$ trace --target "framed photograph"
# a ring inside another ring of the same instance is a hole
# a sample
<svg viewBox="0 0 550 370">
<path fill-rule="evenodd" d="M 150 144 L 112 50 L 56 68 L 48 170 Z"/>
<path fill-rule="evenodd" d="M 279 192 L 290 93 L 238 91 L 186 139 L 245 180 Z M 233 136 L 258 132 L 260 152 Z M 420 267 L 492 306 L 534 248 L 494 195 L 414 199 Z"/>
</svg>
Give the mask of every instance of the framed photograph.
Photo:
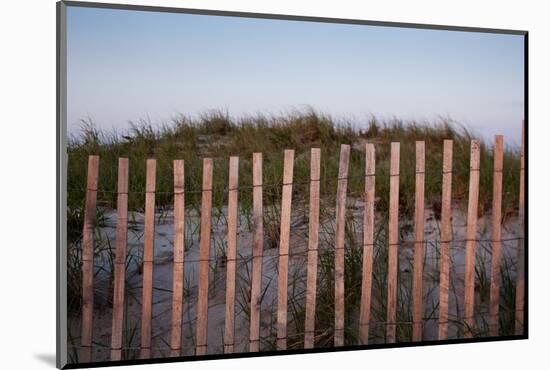
<svg viewBox="0 0 550 370">
<path fill-rule="evenodd" d="M 528 35 L 526 31 L 156 7 L 64 1 L 57 3 L 58 47 L 58 322 L 57 367 L 74 368 L 442 344 L 527 339 L 527 172 L 528 168 L 527 65 Z"/>
</svg>

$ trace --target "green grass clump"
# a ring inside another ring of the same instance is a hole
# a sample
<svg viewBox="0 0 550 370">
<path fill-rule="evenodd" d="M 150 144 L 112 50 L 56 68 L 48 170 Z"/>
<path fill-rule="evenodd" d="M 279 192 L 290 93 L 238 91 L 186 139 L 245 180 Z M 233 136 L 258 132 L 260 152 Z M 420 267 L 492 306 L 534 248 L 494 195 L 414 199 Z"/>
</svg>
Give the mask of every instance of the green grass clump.
<svg viewBox="0 0 550 370">
<path fill-rule="evenodd" d="M 70 139 L 68 146 L 68 200 L 69 216 L 80 218 L 85 194 L 87 156 L 94 153 L 100 156 L 99 189 L 105 191 L 98 194 L 99 204 L 114 208 L 116 201 L 117 166 L 119 157 L 128 157 L 130 161 L 129 206 L 132 210 L 143 208 L 144 198 L 146 158 L 157 158 L 157 206 L 168 206 L 172 205 L 173 177 L 172 160 L 185 159 L 186 206 L 195 208 L 199 207 L 202 176 L 202 157 L 214 157 L 214 206 L 219 208 L 226 204 L 229 155 L 240 156 L 240 186 L 251 186 L 251 160 L 253 152 L 264 152 L 263 180 L 267 191 L 276 191 L 282 180 L 283 149 L 295 149 L 294 182 L 309 181 L 309 149 L 316 146 L 322 149 L 322 188 L 332 196 L 336 190 L 340 144 L 352 144 L 348 186 L 350 192 L 361 192 L 364 185 L 364 144 L 372 141 L 376 146 L 377 176 L 376 193 L 380 200 L 378 207 L 386 210 L 389 181 L 381 180 L 388 176 L 390 142 L 401 142 L 400 212 L 406 214 L 412 214 L 414 203 L 415 140 L 423 140 L 426 144 L 426 193 L 428 201 L 435 201 L 440 198 L 443 139 L 454 140 L 454 154 L 453 199 L 462 200 L 468 197 L 470 142 L 474 137 L 464 128 L 454 122 L 442 121 L 434 124 L 402 121 L 380 122 L 373 118 L 366 122 L 351 123 L 312 111 L 291 113 L 279 116 L 256 116 L 236 119 L 215 110 L 195 119 L 183 117 L 170 124 L 155 128 L 147 122 L 132 123 L 127 133 L 101 131 L 88 122 L 83 124 L 81 132 Z M 508 150 L 505 154 L 504 167 L 504 210 L 514 210 L 517 204 L 519 160 L 517 151 Z M 480 213 L 490 208 L 492 186 L 492 145 L 481 144 Z M 249 209 L 251 204 L 251 191 L 242 191 L 239 198 L 241 209 Z M 278 202 L 277 197 L 267 195 L 265 202 Z"/>
</svg>

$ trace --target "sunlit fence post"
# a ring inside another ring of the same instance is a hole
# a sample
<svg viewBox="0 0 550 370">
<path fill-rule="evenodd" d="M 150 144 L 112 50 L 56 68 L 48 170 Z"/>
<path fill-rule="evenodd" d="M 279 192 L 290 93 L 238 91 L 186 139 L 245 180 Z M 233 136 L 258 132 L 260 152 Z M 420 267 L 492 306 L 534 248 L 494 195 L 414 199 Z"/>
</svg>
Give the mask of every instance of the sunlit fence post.
<svg viewBox="0 0 550 370">
<path fill-rule="evenodd" d="M 310 199 L 308 243 L 306 300 L 304 347 L 305 348 L 314 348 L 315 321 L 316 295 L 318 251 L 319 216 L 320 168 L 321 150 L 317 148 L 311 149 L 310 170 Z"/>
<path fill-rule="evenodd" d="M 492 225 L 492 255 L 491 276 L 490 299 L 490 312 L 489 323 L 490 335 L 497 336 L 499 328 L 499 309 L 500 287 L 501 239 L 502 183 L 503 157 L 503 136 L 498 134 L 495 138 L 495 144 L 493 154 L 494 158 L 493 181 Z"/>
<path fill-rule="evenodd" d="M 213 160 L 206 157 L 203 161 L 203 176 L 202 195 L 201 218 L 200 244 L 199 259 L 199 281 L 197 311 L 196 344 L 196 355 L 206 355 L 207 345 L 208 303 L 209 278 L 210 260 L 212 201 L 212 194 Z"/>
<path fill-rule="evenodd" d="M 515 306 L 516 310 L 515 315 L 515 334 L 520 335 L 524 333 L 524 311 L 525 305 L 524 298 L 525 280 L 524 282 L 525 272 L 525 247 L 524 243 L 525 239 L 525 235 L 524 231 L 525 227 L 525 203 L 525 178 L 524 174 L 525 162 L 525 123 L 523 123 L 522 130 L 522 140 L 520 152 L 520 176 L 519 197 L 518 232 L 518 249 L 517 258 L 518 262 L 516 288 L 516 301 Z"/>
<path fill-rule="evenodd" d="M 399 173 L 400 151 L 400 144 L 395 142 L 391 144 L 390 181 L 389 217 L 388 240 L 388 256 L 387 309 L 386 336 L 387 343 L 394 343 L 396 340 L 396 326 L 397 304 L 398 253 L 399 231 L 398 219 L 399 207 Z"/>
<path fill-rule="evenodd" d="M 363 254 L 362 281 L 359 332 L 360 338 L 362 344 L 368 344 L 372 295 L 372 275 L 374 247 L 374 222 L 375 215 L 374 211 L 375 195 L 375 149 L 373 144 L 365 144 L 365 156 L 366 160 L 365 171 L 365 203 L 363 223 Z"/>
<path fill-rule="evenodd" d="M 346 196 L 347 192 L 348 174 L 350 151 L 350 145 L 341 145 L 339 165 L 337 193 L 336 210 L 336 215 L 335 256 L 335 267 L 334 271 L 335 287 L 335 312 L 334 343 L 335 346 L 344 346 L 344 317 L 345 313 L 344 300 L 344 288 L 345 244 L 344 245 L 345 230 Z"/>
<path fill-rule="evenodd" d="M 425 218 L 424 209 L 424 187 L 425 165 L 425 143 L 422 141 L 416 141 L 416 148 L 415 195 L 415 216 L 414 262 L 413 289 L 413 324 L 412 341 L 421 341 L 423 328 L 422 324 L 423 308 L 423 275 L 424 241 L 424 222 Z"/>
<path fill-rule="evenodd" d="M 142 299 L 141 341 L 140 357 L 144 359 L 151 357 L 152 313 L 153 283 L 154 238 L 155 228 L 155 201 L 156 179 L 156 159 L 148 159 L 146 170 L 146 188 L 145 211 L 144 245 L 143 254 L 143 276 Z"/>
<path fill-rule="evenodd" d="M 444 140 L 443 157 L 442 180 L 441 222 L 441 233 L 440 240 L 441 244 L 440 251 L 440 268 L 439 291 L 439 318 L 438 339 L 441 340 L 447 339 L 448 335 L 448 308 L 449 292 L 450 256 L 449 251 L 452 240 L 452 217 L 451 213 L 452 177 L 453 140 Z"/>
<path fill-rule="evenodd" d="M 263 245 L 263 197 L 262 174 L 262 153 L 253 153 L 253 235 L 252 258 L 252 272 L 251 291 L 250 314 L 250 328 L 249 351 L 254 352 L 259 351 L 260 337 L 260 318 L 261 296 L 262 267 Z"/>
<path fill-rule="evenodd" d="M 278 283 L 277 325 L 277 349 L 282 350 L 286 349 L 287 343 L 287 323 L 288 267 L 290 235 L 291 210 L 292 194 L 293 169 L 294 165 L 294 150 L 285 150 L 284 155 L 283 180 L 280 229 L 279 258 Z"/>
<path fill-rule="evenodd" d="M 480 142 L 477 140 L 472 140 L 471 144 L 470 161 L 470 175 L 467 222 L 466 251 L 465 259 L 464 288 L 464 320 L 465 328 L 464 335 L 466 338 L 471 337 L 475 326 L 474 308 L 475 298 L 475 275 L 476 253 L 476 237 L 477 229 L 478 209 L 480 166 Z"/>
<path fill-rule="evenodd" d="M 91 362 L 92 340 L 94 296 L 93 286 L 94 264 L 94 235 L 96 212 L 96 207 L 98 184 L 98 179 L 99 157 L 91 154 L 88 159 L 88 168 L 83 230 L 82 249 L 82 313 L 81 336 L 81 343 L 80 362 Z"/>
<path fill-rule="evenodd" d="M 170 348 L 172 356 L 181 356 L 182 321 L 183 307 L 184 279 L 185 232 L 185 208 L 184 171 L 184 160 L 173 160 L 174 174 L 174 231 L 173 274 L 172 311 L 171 338 Z"/>
<path fill-rule="evenodd" d="M 238 185 L 239 157 L 231 157 L 229 164 L 229 181 L 227 235 L 227 261 L 226 304 L 224 342 L 224 353 L 233 353 L 234 349 L 234 337 L 235 297 L 236 267 L 237 245 L 238 202 Z"/>
<path fill-rule="evenodd" d="M 125 284 L 126 257 L 128 226 L 128 174 L 129 166 L 127 158 L 119 158 L 117 197 L 117 215 L 116 238 L 116 247 L 113 296 L 112 332 L 111 349 L 111 360 L 115 361 L 121 359 L 122 347 L 123 316 L 124 306 Z"/>
</svg>

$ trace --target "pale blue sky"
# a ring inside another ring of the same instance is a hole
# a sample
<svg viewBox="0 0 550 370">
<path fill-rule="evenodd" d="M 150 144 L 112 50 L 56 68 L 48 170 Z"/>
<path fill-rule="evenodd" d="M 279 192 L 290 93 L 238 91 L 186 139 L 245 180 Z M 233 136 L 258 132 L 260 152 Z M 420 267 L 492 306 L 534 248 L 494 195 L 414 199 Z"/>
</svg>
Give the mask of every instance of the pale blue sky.
<svg viewBox="0 0 550 370">
<path fill-rule="evenodd" d="M 77 133 L 80 119 L 91 117 L 100 128 L 125 130 L 129 121 L 149 117 L 153 123 L 168 122 L 178 114 L 195 115 L 210 109 L 222 109 L 237 117 L 257 113 L 275 113 L 310 107 L 340 117 L 349 118 L 360 126 L 373 114 L 383 119 L 395 117 L 406 119 L 433 120 L 441 116 L 453 118 L 489 140 L 497 133 L 505 134 L 505 141 L 519 143 L 524 112 L 524 36 L 481 33 L 259 19 L 68 7 L 68 130 Z"/>
</svg>

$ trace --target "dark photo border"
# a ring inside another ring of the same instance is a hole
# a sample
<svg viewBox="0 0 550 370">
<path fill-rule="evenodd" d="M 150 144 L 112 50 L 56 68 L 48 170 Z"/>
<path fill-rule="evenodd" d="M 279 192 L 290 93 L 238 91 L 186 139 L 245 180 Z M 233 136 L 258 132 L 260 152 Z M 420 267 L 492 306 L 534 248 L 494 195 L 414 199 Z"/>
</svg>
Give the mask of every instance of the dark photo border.
<svg viewBox="0 0 550 370">
<path fill-rule="evenodd" d="M 56 169 L 57 180 L 56 197 L 57 204 L 56 225 L 57 235 L 56 258 L 57 327 L 56 344 L 56 364 L 58 368 L 69 369 L 128 365 L 149 364 L 253 357 L 330 352 L 352 351 L 369 349 L 413 347 L 417 346 L 491 342 L 507 340 L 519 340 L 528 338 L 529 317 L 528 313 L 529 273 L 528 245 L 529 205 L 528 191 L 529 185 L 529 150 L 528 59 L 528 31 L 522 30 L 498 29 L 410 23 L 391 22 L 276 14 L 254 13 L 166 7 L 71 1 L 61 1 L 56 3 L 57 23 L 57 61 L 56 65 L 57 83 L 56 107 L 57 117 L 57 138 Z M 330 23 L 423 29 L 446 30 L 450 31 L 523 35 L 524 39 L 524 87 L 525 149 L 525 217 L 524 222 L 525 252 L 525 292 L 524 331 L 521 335 L 448 340 L 426 341 L 406 343 L 360 345 L 325 348 L 221 354 L 159 358 L 67 364 L 67 307 L 66 248 L 67 242 L 66 231 L 67 129 L 66 115 L 67 101 L 67 44 L 66 7 L 78 7 L 178 13 L 219 16 Z"/>
</svg>

